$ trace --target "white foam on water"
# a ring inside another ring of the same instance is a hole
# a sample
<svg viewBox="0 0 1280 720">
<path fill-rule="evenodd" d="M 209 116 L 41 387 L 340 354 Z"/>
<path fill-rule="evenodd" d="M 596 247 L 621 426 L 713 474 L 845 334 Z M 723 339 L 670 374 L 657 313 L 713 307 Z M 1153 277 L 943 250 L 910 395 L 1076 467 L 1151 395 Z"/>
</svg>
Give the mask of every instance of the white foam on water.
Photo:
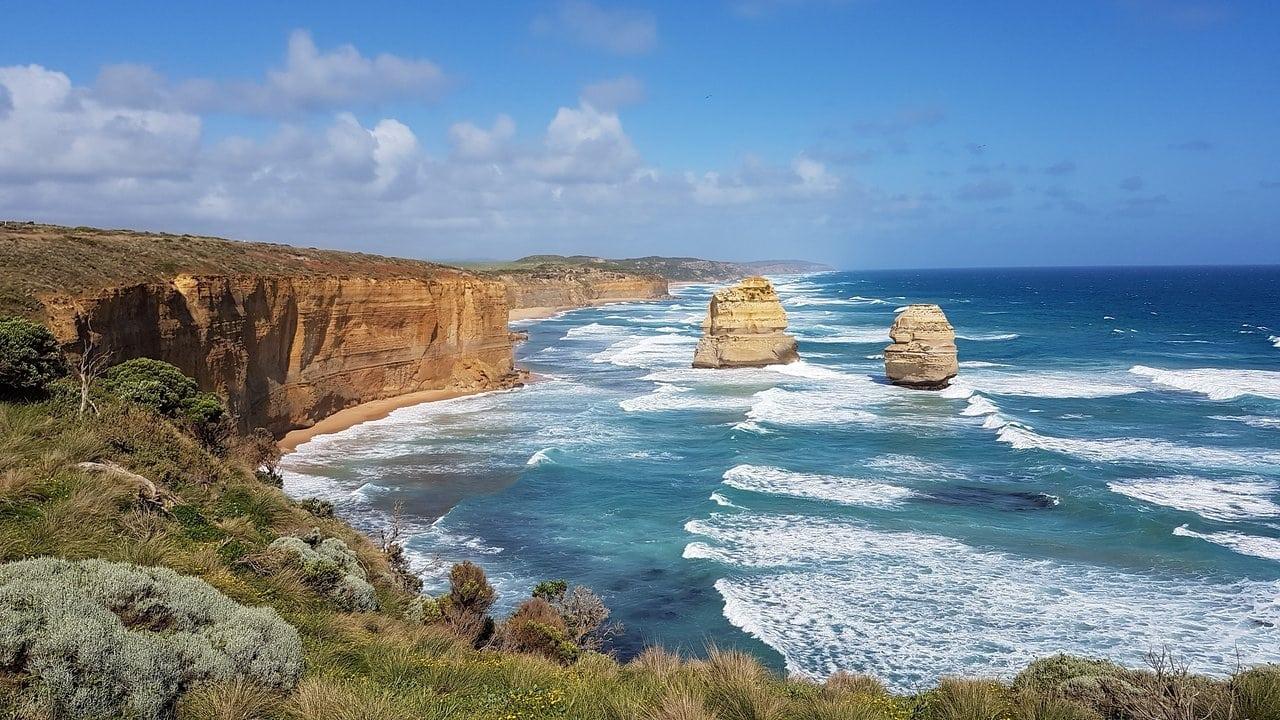
<svg viewBox="0 0 1280 720">
<path fill-rule="evenodd" d="M 1280 371 L 1237 369 L 1204 368 L 1180 370 L 1169 370 L 1137 365 L 1130 369 L 1131 373 L 1149 378 L 1154 384 L 1204 395 L 1212 400 L 1230 400 L 1245 395 L 1250 395 L 1272 399 L 1280 399 Z"/>
<path fill-rule="evenodd" d="M 526 462 L 526 466 L 535 467 L 547 464 L 554 464 L 555 461 L 551 458 L 550 453 L 554 451 L 554 448 L 544 448 L 533 454 Z"/>
<path fill-rule="evenodd" d="M 1267 338 L 1273 345 L 1273 347 L 1280 349 L 1280 336 L 1272 335 Z"/>
<path fill-rule="evenodd" d="M 709 498 L 719 506 L 726 507 L 741 508 L 741 506 L 737 505 L 730 501 L 722 494 L 718 492 L 712 492 Z"/>
<path fill-rule="evenodd" d="M 795 298 L 790 298 L 783 304 L 800 307 L 815 306 L 848 305 L 859 304 L 859 302 L 854 300 L 837 298 L 811 297 L 797 297 Z"/>
<path fill-rule="evenodd" d="M 818 324 L 794 329 L 793 333 L 797 339 L 813 343 L 834 344 L 838 343 L 853 344 L 889 343 L 888 329 L 880 327 L 844 327 Z"/>
<path fill-rule="evenodd" d="M 854 478 L 794 472 L 779 468 L 744 464 L 736 466 L 723 474 L 723 483 L 737 489 L 760 493 L 829 501 L 845 505 L 865 506 L 886 508 L 896 506 L 914 494 L 911 490 L 888 484 Z"/>
<path fill-rule="evenodd" d="M 1184 465 L 1196 467 L 1250 469 L 1264 467 L 1280 463 L 1280 452 L 1267 450 L 1233 449 L 1187 446 L 1161 440 L 1141 438 L 1113 438 L 1091 439 L 1061 438 L 1038 434 L 1028 427 L 1011 423 L 1000 428 L 996 438 L 1018 450 L 1044 450 L 1100 462 L 1116 462 L 1151 465 Z"/>
<path fill-rule="evenodd" d="M 753 421 L 742 421 L 733 425 L 733 429 L 761 435 L 770 434 L 774 434 L 774 431 L 767 429 Z"/>
<path fill-rule="evenodd" d="M 975 334 L 971 335 L 965 334 L 957 334 L 955 338 L 971 341 L 1001 341 L 1012 340 L 1021 337 L 1016 333 L 989 333 L 987 334 Z"/>
<path fill-rule="evenodd" d="M 610 336 L 624 335 L 628 332 L 626 328 L 614 325 L 604 325 L 594 322 L 586 325 L 571 328 L 559 339 L 563 340 L 587 337 Z"/>
<path fill-rule="evenodd" d="M 618 406 L 626 412 L 652 412 L 702 410 L 725 410 L 744 409 L 750 406 L 752 401 L 749 397 L 738 397 L 718 395 L 709 395 L 695 391 L 691 388 L 676 385 L 660 384 L 656 389 L 648 394 L 619 401 Z"/>
<path fill-rule="evenodd" d="M 1005 367 L 1009 366 L 1007 364 L 982 361 L 959 361 L 959 367 L 966 368 L 984 368 Z"/>
<path fill-rule="evenodd" d="M 986 398 L 978 394 L 974 394 L 968 398 L 968 406 L 962 410 L 960 414 L 966 416 L 983 416 L 996 413 L 1000 410 L 995 404 Z"/>
<path fill-rule="evenodd" d="M 1178 476 L 1122 480 L 1107 483 L 1110 490 L 1138 500 L 1198 514 L 1207 519 L 1230 522 L 1267 518 L 1280 517 L 1280 507 L 1272 498 L 1280 489 L 1276 483 L 1255 477 L 1236 478 L 1227 480 L 1206 478 L 1187 475 Z"/>
<path fill-rule="evenodd" d="M 1047 398 L 1074 398 L 1089 399 L 1118 396 L 1142 392 L 1143 388 L 1134 384 L 1115 381 L 1111 376 L 1099 373 L 1067 372 L 1041 372 L 1037 373 L 998 371 L 981 371 L 964 375 L 963 382 L 985 392 L 1006 395 Z"/>
<path fill-rule="evenodd" d="M 853 522 L 806 517 L 716 513 L 708 520 L 688 523 L 685 530 L 703 537 L 687 545 L 684 556 L 715 561 L 752 572 L 736 572 L 716 582 L 728 620 L 781 653 L 790 672 L 819 679 L 840 670 L 870 672 L 890 679 L 893 689 L 904 692 L 947 675 L 1010 677 L 1032 659 L 1060 652 L 1108 656 L 1124 664 L 1141 665 L 1143 654 L 1153 647 L 1179 647 L 1180 657 L 1194 669 L 1219 671 L 1234 666 L 1237 651 L 1245 664 L 1280 660 L 1273 632 L 1280 619 L 1280 582 L 1214 582 L 1192 577 L 1166 578 L 1109 567 L 1040 561 L 971 546 L 948 538 L 920 533 L 879 531 Z"/>
<path fill-rule="evenodd" d="M 894 453 L 872 457 L 864 463 L 868 467 L 890 473 L 905 475 L 917 480 L 961 479 L 965 477 L 963 474 L 945 467 L 939 464 L 927 461 L 916 456 Z"/>
<path fill-rule="evenodd" d="M 1276 418 L 1261 416 L 1224 416 L 1216 415 L 1209 418 L 1220 421 L 1239 422 L 1251 427 L 1262 428 L 1271 428 L 1280 429 L 1280 418 Z"/>
<path fill-rule="evenodd" d="M 778 425 L 831 425 L 845 423 L 875 423 L 880 419 L 877 415 L 859 408 L 855 399 L 846 394 L 826 391 L 794 391 L 781 388 L 772 388 L 755 394 L 753 403 L 747 415 L 747 420 Z"/>
<path fill-rule="evenodd" d="M 1280 538 L 1257 536 L 1233 532 L 1200 533 L 1189 529 L 1187 525 L 1182 525 L 1172 531 L 1174 535 L 1197 538 L 1226 547 L 1238 553 L 1276 561 L 1280 561 Z"/>
<path fill-rule="evenodd" d="M 697 340 L 691 337 L 667 334 L 646 336 L 632 336 L 616 343 L 590 357 L 594 363 L 607 363 L 624 367 L 656 368 L 665 366 L 688 363 L 691 357 Z"/>
</svg>

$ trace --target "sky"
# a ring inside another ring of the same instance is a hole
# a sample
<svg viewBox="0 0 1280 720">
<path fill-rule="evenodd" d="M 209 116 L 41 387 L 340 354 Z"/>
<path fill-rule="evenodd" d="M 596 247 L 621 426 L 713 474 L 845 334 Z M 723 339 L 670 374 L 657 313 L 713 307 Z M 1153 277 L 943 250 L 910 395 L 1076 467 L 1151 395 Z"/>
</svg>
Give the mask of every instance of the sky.
<svg viewBox="0 0 1280 720">
<path fill-rule="evenodd" d="M 0 48 L 0 218 L 203 234 L 446 260 L 511 258 L 549 251 L 621 257 L 656 254 L 732 259 L 805 258 L 847 268 L 1280 263 L 1280 3 L 1237 0 L 1077 0 L 1070 3 L 878 0 L 710 0 L 650 3 L 589 0 L 426 2 L 193 3 L 0 0 L 6 30 Z"/>
</svg>

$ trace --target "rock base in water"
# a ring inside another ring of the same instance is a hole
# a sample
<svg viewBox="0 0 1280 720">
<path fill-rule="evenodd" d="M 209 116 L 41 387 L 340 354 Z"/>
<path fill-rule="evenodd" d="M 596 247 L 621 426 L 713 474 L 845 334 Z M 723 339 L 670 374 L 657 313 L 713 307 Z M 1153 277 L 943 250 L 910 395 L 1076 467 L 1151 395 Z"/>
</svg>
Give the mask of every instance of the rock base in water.
<svg viewBox="0 0 1280 720">
<path fill-rule="evenodd" d="M 897 316 L 889 334 L 894 343 L 884 350 L 886 374 L 891 383 L 918 389 L 944 389 L 959 371 L 954 329 L 939 306 L 931 304 L 913 304 Z"/>
<path fill-rule="evenodd" d="M 716 292 L 710 301 L 707 318 L 703 324 L 704 335 L 698 344 L 692 364 L 694 368 L 762 367 L 768 365 L 795 362 L 798 358 L 795 339 L 783 332 L 787 325 L 787 318 L 775 291 L 767 279 L 758 276 L 748 278 L 735 286 Z"/>
</svg>

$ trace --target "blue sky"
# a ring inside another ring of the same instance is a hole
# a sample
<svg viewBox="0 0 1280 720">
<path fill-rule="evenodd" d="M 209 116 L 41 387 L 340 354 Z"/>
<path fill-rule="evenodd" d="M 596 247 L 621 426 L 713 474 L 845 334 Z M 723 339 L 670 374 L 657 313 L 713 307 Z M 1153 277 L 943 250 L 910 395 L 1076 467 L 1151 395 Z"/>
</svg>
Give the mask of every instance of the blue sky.
<svg viewBox="0 0 1280 720">
<path fill-rule="evenodd" d="M 1272 3 L 1200 0 L 1102 0 L 1061 3 L 852 0 L 743 0 L 655 3 L 556 0 L 534 3 L 211 3 L 184 11 L 169 3 L 53 2 L 7 4 L 6 41 L 0 48 L 0 217 L 203 233 L 435 258 L 512 257 L 535 252 L 578 252 L 615 256 L 657 253 L 729 258 L 808 257 L 850 268 L 886 267 L 1280 262 L 1280 7 Z"/>
</svg>

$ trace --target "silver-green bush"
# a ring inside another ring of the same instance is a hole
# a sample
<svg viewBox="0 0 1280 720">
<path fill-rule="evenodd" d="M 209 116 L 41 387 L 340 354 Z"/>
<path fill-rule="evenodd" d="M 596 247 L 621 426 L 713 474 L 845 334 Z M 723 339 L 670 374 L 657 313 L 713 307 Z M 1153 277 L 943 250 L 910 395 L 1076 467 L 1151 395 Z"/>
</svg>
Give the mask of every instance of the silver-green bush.
<svg viewBox="0 0 1280 720">
<path fill-rule="evenodd" d="M 203 581 L 166 569 L 95 560 L 75 561 L 41 558 L 0 565 L 0 666 L 32 676 L 30 703 L 56 717 L 78 720 L 125 716 L 147 720 L 169 716 L 180 693 L 202 682 L 242 680 L 274 688 L 292 688 L 303 671 L 302 646 L 298 633 L 271 609 L 242 607 Z"/>
<path fill-rule="evenodd" d="M 268 548 L 291 555 L 303 569 L 304 576 L 312 585 L 328 594 L 340 608 L 351 610 L 372 611 L 379 608 L 374 587 L 367 581 L 367 576 L 356 555 L 341 539 L 335 538 L 320 539 L 317 532 L 305 537 L 288 536 L 277 538 Z"/>
</svg>

